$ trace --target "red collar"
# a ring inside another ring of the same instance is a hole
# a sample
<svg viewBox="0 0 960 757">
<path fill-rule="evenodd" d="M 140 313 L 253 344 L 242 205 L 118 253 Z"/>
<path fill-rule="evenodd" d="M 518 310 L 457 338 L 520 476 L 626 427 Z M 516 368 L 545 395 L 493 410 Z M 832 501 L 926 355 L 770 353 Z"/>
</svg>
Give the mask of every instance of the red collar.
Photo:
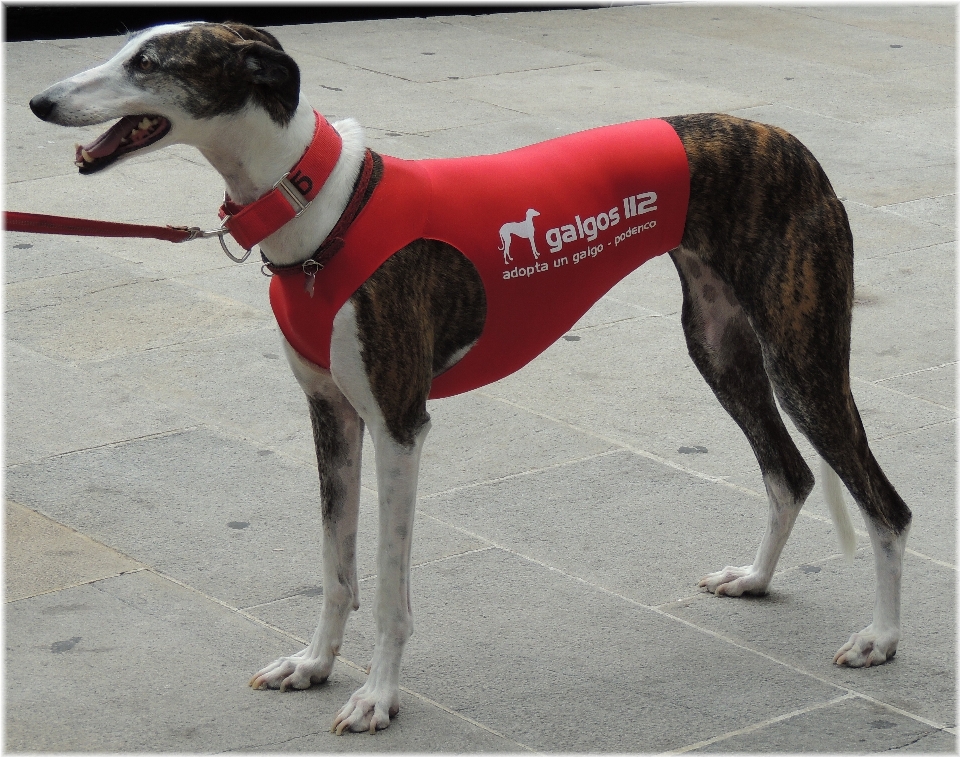
<svg viewBox="0 0 960 757">
<path fill-rule="evenodd" d="M 236 204 L 227 195 L 220 209 L 220 218 L 225 220 L 223 225 L 240 245 L 247 250 L 275 232 L 292 219 L 299 216 L 316 196 L 331 173 L 341 153 L 342 140 L 339 134 L 321 114 L 315 111 L 316 125 L 312 141 L 296 165 L 278 181 L 270 191 L 252 203 L 245 205 Z"/>
</svg>

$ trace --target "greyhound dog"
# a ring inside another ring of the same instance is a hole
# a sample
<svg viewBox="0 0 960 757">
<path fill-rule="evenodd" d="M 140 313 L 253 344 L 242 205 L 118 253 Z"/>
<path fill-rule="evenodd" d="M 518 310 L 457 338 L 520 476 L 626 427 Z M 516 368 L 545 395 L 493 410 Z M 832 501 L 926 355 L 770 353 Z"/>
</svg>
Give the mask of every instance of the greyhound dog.
<svg viewBox="0 0 960 757">
<path fill-rule="evenodd" d="M 333 731 L 385 729 L 398 711 L 401 652 L 413 629 L 410 594 L 411 541 L 420 451 L 429 428 L 426 398 L 456 393 L 468 384 L 442 382 L 480 351 L 495 368 L 508 349 L 487 338 L 499 310 L 506 308 L 483 266 L 503 266 L 500 228 L 534 207 L 552 251 L 534 266 L 503 271 L 504 285 L 535 285 L 561 274 L 559 245 L 581 245 L 575 294 L 592 287 L 586 266 L 616 259 L 628 237 L 661 234 L 655 254 L 668 253 L 678 271 L 683 298 L 682 325 L 689 354 L 715 395 L 745 434 L 758 460 L 769 501 L 769 521 L 753 564 L 709 573 L 698 585 L 720 596 L 766 593 L 783 546 L 815 480 L 778 414 L 777 400 L 821 457 L 828 501 L 847 551 L 853 553 L 853 532 L 840 495 L 840 479 L 862 511 L 875 556 L 876 592 L 873 621 L 842 645 L 833 662 L 850 667 L 876 666 L 893 658 L 899 642 L 901 567 L 912 514 L 881 470 L 870 449 L 850 387 L 849 362 L 853 297 L 853 243 L 845 210 L 816 159 L 794 138 L 780 129 L 716 113 L 654 119 L 648 141 L 660 140 L 683 173 L 667 190 L 647 176 L 632 177 L 643 132 L 598 130 L 606 157 L 588 161 L 563 158 L 593 139 L 570 136 L 522 149 L 507 162 L 524 173 L 547 150 L 552 165 L 587 162 L 635 183 L 629 194 L 606 202 L 604 176 L 592 176 L 565 219 L 523 196 L 496 218 L 477 245 L 493 250 L 483 259 L 465 254 L 475 233 L 456 217 L 450 233 L 424 223 L 394 233 L 407 217 L 446 216 L 448 211 L 418 208 L 430 182 L 457 182 L 458 195 L 468 191 L 467 178 L 488 164 L 468 161 L 426 176 L 431 161 L 400 161 L 366 150 L 361 129 L 352 119 L 330 125 L 309 106 L 300 91 L 300 70 L 270 33 L 240 24 L 197 23 L 163 25 L 133 35 L 110 61 L 50 87 L 29 102 L 37 117 L 57 125 L 83 126 L 121 119 L 99 139 L 76 150 L 81 174 L 178 142 L 196 147 L 225 179 L 230 220 L 269 195 L 285 208 L 283 222 L 236 240 L 249 249 L 258 240 L 267 270 L 272 271 L 271 296 L 293 372 L 307 396 L 321 483 L 323 600 L 318 627 L 306 649 L 267 665 L 249 681 L 254 688 L 302 689 L 324 682 L 331 673 L 349 614 L 360 606 L 355 554 L 360 488 L 359 466 L 364 428 L 369 428 L 376 452 L 380 523 L 375 617 L 378 634 L 366 681 L 336 714 Z M 374 244 L 393 245 L 368 265 L 362 277 L 341 285 L 333 274 Z M 317 327 L 310 310 L 302 328 L 286 308 L 293 301 L 326 310 L 329 324 Z M 296 170 L 320 138 L 327 166 L 316 176 Z M 482 202 L 458 205 L 457 213 L 503 200 L 492 193 Z M 392 182 L 415 189 L 391 196 L 385 187 Z M 591 293 L 593 301 L 613 284 L 608 281 Z M 529 215 L 520 236 L 535 231 Z M 570 314 L 548 337 L 571 325 Z M 322 331 L 315 349 L 307 332 Z M 506 375 L 514 364 L 480 380 Z"/>
</svg>

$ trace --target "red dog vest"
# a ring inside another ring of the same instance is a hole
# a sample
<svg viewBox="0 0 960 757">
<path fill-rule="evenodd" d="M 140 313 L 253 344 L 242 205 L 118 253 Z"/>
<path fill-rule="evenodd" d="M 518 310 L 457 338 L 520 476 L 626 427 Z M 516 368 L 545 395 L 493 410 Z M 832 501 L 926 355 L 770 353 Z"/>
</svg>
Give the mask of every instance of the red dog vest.
<svg viewBox="0 0 960 757">
<path fill-rule="evenodd" d="M 344 236 L 344 246 L 315 278 L 313 297 L 306 291 L 304 274 L 274 276 L 270 289 L 271 304 L 280 327 L 292 347 L 307 360 L 328 369 L 332 320 L 341 307 L 388 257 L 414 240 L 424 238 L 447 242 L 469 258 L 480 274 L 486 293 L 487 315 L 480 339 L 459 362 L 434 379 L 429 397 L 433 399 L 462 393 L 505 377 L 525 365 L 565 333 L 609 289 L 647 260 L 677 247 L 683 234 L 689 194 L 689 171 L 682 143 L 670 125 L 661 120 L 646 120 L 582 132 L 500 154 L 465 158 L 407 161 L 383 156 L 383 175 L 370 200 Z"/>
</svg>

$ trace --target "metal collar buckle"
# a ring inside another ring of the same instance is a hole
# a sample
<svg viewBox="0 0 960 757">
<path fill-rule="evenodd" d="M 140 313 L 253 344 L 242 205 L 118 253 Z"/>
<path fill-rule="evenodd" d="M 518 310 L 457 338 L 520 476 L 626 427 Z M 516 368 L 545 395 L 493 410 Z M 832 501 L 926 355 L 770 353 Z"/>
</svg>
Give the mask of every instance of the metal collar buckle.
<svg viewBox="0 0 960 757">
<path fill-rule="evenodd" d="M 311 201 L 305 201 L 300 192 L 294 184 L 288 180 L 289 172 L 285 174 L 274 184 L 273 188 L 281 190 L 285 197 L 290 203 L 295 213 L 295 218 L 300 217 L 309 205 Z"/>
</svg>

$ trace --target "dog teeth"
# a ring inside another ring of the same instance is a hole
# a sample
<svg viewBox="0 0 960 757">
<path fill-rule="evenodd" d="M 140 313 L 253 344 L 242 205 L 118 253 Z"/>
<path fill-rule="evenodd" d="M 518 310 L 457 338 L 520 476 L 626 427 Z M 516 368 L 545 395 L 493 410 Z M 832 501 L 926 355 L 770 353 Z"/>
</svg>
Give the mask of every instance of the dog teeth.
<svg viewBox="0 0 960 757">
<path fill-rule="evenodd" d="M 89 152 L 85 150 L 81 150 L 81 154 L 84 161 L 91 164 L 94 160 L 93 156 Z"/>
<path fill-rule="evenodd" d="M 160 117 L 151 119 L 145 116 L 136 127 L 134 127 L 125 139 L 120 143 L 124 144 L 130 141 L 138 142 L 148 137 L 160 122 Z"/>
</svg>

